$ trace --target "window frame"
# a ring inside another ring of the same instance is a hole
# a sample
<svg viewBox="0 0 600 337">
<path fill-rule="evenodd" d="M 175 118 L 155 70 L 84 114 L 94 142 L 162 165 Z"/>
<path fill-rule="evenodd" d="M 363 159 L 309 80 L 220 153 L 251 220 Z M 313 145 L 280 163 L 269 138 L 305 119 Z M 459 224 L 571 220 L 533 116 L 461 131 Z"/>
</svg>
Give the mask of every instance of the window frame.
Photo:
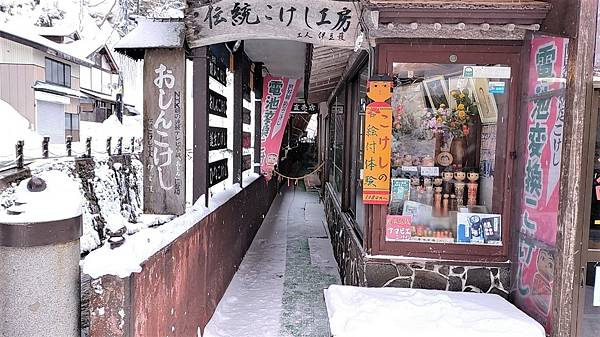
<svg viewBox="0 0 600 337">
<path fill-rule="evenodd" d="M 71 70 L 72 70 L 70 65 L 56 60 L 51 58 L 45 57 L 45 81 L 48 83 L 70 88 L 71 86 Z M 62 80 L 60 79 L 62 76 Z"/>
<path fill-rule="evenodd" d="M 417 258 L 429 258 L 486 262 L 505 262 L 510 258 L 512 232 L 519 231 L 512 217 L 513 199 L 511 194 L 515 160 L 515 138 L 517 134 L 516 122 L 518 118 L 522 54 L 521 41 L 509 42 L 505 44 L 497 44 L 486 42 L 469 43 L 466 49 L 465 42 L 459 41 L 452 43 L 437 41 L 424 41 L 418 44 L 392 41 L 386 41 L 378 45 L 377 73 L 393 74 L 393 62 L 412 63 L 431 63 L 450 64 L 449 55 L 457 55 L 458 63 L 471 64 L 505 64 L 511 67 L 511 81 L 506 85 L 509 92 L 509 109 L 503 114 L 498 116 L 495 177 L 501 178 L 494 181 L 494 203 L 501 202 L 502 227 L 503 246 L 492 246 L 472 244 L 415 242 L 385 242 L 385 223 L 387 212 L 387 205 L 371 205 L 373 220 L 372 252 L 378 255 L 398 255 Z"/>
</svg>

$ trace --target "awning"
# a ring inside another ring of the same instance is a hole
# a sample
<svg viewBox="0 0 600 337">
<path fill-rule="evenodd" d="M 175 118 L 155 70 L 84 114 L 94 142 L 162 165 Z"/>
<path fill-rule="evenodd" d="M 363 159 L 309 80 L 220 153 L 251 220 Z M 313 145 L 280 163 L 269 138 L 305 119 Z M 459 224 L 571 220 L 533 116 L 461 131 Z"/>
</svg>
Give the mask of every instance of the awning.
<svg viewBox="0 0 600 337">
<path fill-rule="evenodd" d="M 80 91 L 90 98 L 92 98 L 98 100 L 108 101 L 114 103 L 116 102 L 116 99 L 111 95 L 109 95 L 81 88 Z"/>
<path fill-rule="evenodd" d="M 58 85 L 53 84 L 40 81 L 36 81 L 36 82 L 32 88 L 36 91 L 46 92 L 48 93 L 71 97 L 76 98 L 83 98 L 88 97 L 80 91 Z"/>
</svg>

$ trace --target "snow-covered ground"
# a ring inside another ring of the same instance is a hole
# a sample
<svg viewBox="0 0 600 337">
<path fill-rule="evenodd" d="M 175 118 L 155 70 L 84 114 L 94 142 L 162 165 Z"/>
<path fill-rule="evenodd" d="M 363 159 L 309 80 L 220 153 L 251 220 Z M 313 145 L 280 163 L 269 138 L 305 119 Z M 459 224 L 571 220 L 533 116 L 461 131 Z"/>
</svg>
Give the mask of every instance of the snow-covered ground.
<svg viewBox="0 0 600 337">
<path fill-rule="evenodd" d="M 391 288 L 366 288 L 332 285 L 325 292 L 326 301 L 332 335 L 336 337 L 395 336 L 401 331 L 402 335 L 418 337 L 437 337 L 441 335 L 448 337 L 545 337 L 544 328 L 537 322 L 499 296 L 491 294 L 453 292 L 434 290 Z"/>
</svg>

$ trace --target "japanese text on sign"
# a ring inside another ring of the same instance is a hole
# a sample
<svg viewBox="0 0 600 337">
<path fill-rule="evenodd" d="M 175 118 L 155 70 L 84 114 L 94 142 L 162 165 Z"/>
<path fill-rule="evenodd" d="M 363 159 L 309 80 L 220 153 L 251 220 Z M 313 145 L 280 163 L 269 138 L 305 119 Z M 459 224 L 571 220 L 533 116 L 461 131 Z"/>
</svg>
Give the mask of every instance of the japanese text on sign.
<svg viewBox="0 0 600 337">
<path fill-rule="evenodd" d="M 357 4 L 352 2 L 324 0 L 300 1 L 292 1 L 274 0 L 268 1 L 254 0 L 244 1 L 222 1 L 217 3 L 199 6 L 191 6 L 186 15 L 186 25 L 193 28 L 188 35 L 188 39 L 192 48 L 232 40 L 233 35 L 238 39 L 244 39 L 255 38 L 258 34 L 262 38 L 281 38 L 317 44 L 337 46 L 353 46 L 358 28 L 360 11 Z"/>
</svg>

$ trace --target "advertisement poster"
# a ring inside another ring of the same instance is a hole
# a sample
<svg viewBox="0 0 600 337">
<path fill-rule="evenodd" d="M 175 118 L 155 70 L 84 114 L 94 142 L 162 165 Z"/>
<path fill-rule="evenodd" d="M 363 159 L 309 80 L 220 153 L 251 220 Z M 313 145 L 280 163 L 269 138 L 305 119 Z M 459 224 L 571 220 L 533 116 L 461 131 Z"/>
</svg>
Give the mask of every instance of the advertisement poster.
<svg viewBox="0 0 600 337">
<path fill-rule="evenodd" d="M 457 213 L 457 236 L 456 241 L 463 243 L 481 243 L 498 245 L 502 245 L 501 236 L 502 230 L 501 215 L 497 214 L 467 213 Z"/>
<path fill-rule="evenodd" d="M 281 77 L 274 77 L 269 75 L 264 78 L 262 106 L 261 145 L 261 171 L 265 176 L 267 180 L 271 179 L 275 166 L 278 162 L 280 149 L 282 140 L 293 103 L 295 101 L 300 82 L 300 80 Z"/>
<path fill-rule="evenodd" d="M 520 213 L 521 217 L 519 240 L 519 262 L 517 272 L 517 289 L 515 293 L 515 304 L 524 311 L 536 319 L 551 333 L 552 315 L 551 307 L 555 244 L 556 244 L 559 192 L 559 186 L 565 105 L 564 90 L 566 82 L 568 39 L 541 35 L 532 37 L 529 66 L 527 111 L 522 114 L 526 117 L 526 137 L 527 145 L 523 164 L 523 194 Z"/>
<path fill-rule="evenodd" d="M 379 80 L 370 80 L 368 83 L 367 96 L 374 101 L 366 107 L 365 118 L 364 145 L 364 163 L 363 204 L 388 204 L 390 199 L 390 186 L 392 131 L 392 107 L 387 101 L 392 97 L 392 80 L 383 77 Z"/>
<path fill-rule="evenodd" d="M 407 240 L 411 239 L 412 235 L 412 229 L 411 216 L 395 215 L 388 215 L 386 218 L 386 241 L 398 241 Z"/>
</svg>

